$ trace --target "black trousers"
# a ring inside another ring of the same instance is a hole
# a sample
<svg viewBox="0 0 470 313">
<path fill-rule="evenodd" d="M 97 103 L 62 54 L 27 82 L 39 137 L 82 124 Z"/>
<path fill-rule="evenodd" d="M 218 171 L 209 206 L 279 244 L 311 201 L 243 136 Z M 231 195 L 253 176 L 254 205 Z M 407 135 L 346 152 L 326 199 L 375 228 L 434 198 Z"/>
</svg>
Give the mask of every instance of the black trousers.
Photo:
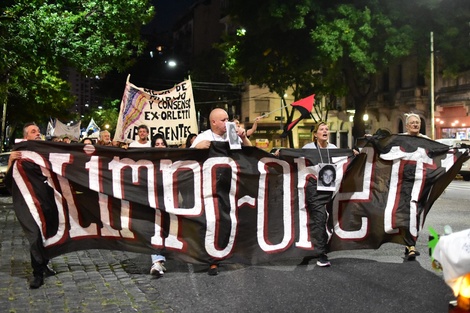
<svg viewBox="0 0 470 313">
<path fill-rule="evenodd" d="M 43 263 L 38 262 L 31 253 L 30 255 L 31 259 L 31 264 L 33 271 L 33 276 L 39 276 L 44 274 L 45 268 L 47 265 L 49 261 L 50 260 L 44 260 Z"/>
<path fill-rule="evenodd" d="M 328 252 L 327 245 L 328 241 L 327 226 L 327 221 L 328 217 L 327 206 L 331 199 L 332 195 L 332 191 L 317 191 L 317 181 L 311 178 L 308 182 L 306 189 L 306 202 L 309 215 L 309 224 L 316 254 L 323 254 Z"/>
</svg>

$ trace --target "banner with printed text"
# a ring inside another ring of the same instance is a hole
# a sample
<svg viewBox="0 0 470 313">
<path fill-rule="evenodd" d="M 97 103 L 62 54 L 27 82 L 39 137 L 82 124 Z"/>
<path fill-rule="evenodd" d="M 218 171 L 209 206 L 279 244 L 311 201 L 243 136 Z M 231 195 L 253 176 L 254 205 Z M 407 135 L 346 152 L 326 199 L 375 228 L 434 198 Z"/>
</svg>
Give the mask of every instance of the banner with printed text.
<svg viewBox="0 0 470 313">
<path fill-rule="evenodd" d="M 169 145 L 178 145 L 183 144 L 190 133 L 198 133 L 198 129 L 191 80 L 188 79 L 167 90 L 157 91 L 138 87 L 127 81 L 121 104 L 114 141 L 125 142 L 129 142 L 138 139 L 138 126 L 144 124 L 148 126 L 150 131 L 149 140 L 157 134 L 163 135 Z"/>
<path fill-rule="evenodd" d="M 16 214 L 31 244 L 32 252 L 37 259 L 53 257 L 67 252 L 89 249 L 110 249 L 152 254 L 159 250 L 168 258 L 192 263 L 233 262 L 252 264 L 317 255 L 312 219 L 306 202 L 310 192 L 318 192 L 316 199 L 329 212 L 328 230 L 331 235 L 329 250 L 376 249 L 386 242 L 404 244 L 409 240 L 415 240 L 432 205 L 459 171 L 462 164 L 468 157 L 468 149 L 453 149 L 428 139 L 394 135 L 384 138 L 371 138 L 356 158 L 350 149 L 282 149 L 279 158 L 256 147 L 244 147 L 240 150 L 230 150 L 227 142 L 213 142 L 210 149 L 146 148 L 128 150 L 112 147 L 33 141 L 18 143 L 16 149 L 22 151 L 22 157 L 14 163 L 9 173 L 12 183 L 12 192 Z M 335 164 L 335 191 L 315 191 L 306 187 L 319 176 L 319 163 Z"/>
</svg>

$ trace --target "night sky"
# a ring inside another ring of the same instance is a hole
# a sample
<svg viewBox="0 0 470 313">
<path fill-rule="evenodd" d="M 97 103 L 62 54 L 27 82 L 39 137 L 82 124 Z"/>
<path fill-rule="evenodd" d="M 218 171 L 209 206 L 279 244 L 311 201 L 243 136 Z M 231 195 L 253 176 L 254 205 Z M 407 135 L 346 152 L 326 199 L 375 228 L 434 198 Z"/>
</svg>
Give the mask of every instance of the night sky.
<svg viewBox="0 0 470 313">
<path fill-rule="evenodd" d="M 153 21 L 148 26 L 150 30 L 155 30 L 159 32 L 169 31 L 177 19 L 197 0 L 152 0 L 151 2 L 155 7 L 156 14 Z"/>
</svg>

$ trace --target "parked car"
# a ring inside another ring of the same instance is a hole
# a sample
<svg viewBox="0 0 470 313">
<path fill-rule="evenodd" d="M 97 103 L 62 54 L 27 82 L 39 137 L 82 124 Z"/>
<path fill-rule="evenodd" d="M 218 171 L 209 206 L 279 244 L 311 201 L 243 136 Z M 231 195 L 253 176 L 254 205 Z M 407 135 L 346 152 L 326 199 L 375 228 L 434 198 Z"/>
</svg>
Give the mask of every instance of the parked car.
<svg viewBox="0 0 470 313">
<path fill-rule="evenodd" d="M 458 148 L 462 147 L 463 148 L 470 148 L 470 140 L 458 139 L 449 138 L 446 138 L 442 139 L 437 139 L 436 141 L 447 145 L 451 147 Z M 467 160 L 467 161 L 463 163 L 461 169 L 459 173 L 463 178 L 466 181 L 470 181 L 470 160 Z"/>
<path fill-rule="evenodd" d="M 4 181 L 8 167 L 8 162 L 11 152 L 7 152 L 3 153 L 0 153 L 0 190 L 3 191 L 6 189 L 6 186 Z"/>
</svg>

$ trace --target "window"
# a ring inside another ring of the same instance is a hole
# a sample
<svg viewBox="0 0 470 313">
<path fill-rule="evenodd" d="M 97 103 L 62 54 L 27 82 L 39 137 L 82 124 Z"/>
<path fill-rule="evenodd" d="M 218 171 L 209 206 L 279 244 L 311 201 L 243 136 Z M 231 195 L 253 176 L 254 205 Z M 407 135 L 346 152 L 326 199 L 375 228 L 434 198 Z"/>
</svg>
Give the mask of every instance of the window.
<svg viewBox="0 0 470 313">
<path fill-rule="evenodd" d="M 331 143 L 337 146 L 337 141 L 336 134 L 337 136 L 336 132 L 331 132 L 330 130 L 329 139 L 329 143 Z"/>
<path fill-rule="evenodd" d="M 255 113 L 259 113 L 270 112 L 270 106 L 269 99 L 256 99 L 255 102 Z"/>
<path fill-rule="evenodd" d="M 341 133 L 340 131 L 340 144 L 339 148 L 349 148 L 348 139 L 348 132 L 346 132 L 342 131 Z"/>
</svg>

